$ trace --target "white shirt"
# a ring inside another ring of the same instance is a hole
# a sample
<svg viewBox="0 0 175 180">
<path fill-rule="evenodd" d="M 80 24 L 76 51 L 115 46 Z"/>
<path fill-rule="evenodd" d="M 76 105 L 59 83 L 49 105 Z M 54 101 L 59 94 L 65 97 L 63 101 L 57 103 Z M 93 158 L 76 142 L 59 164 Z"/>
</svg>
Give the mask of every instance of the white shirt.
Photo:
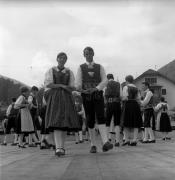
<svg viewBox="0 0 175 180">
<path fill-rule="evenodd" d="M 53 83 L 53 70 L 51 69 L 56 69 L 54 70 L 59 71 L 59 69 L 55 66 L 51 68 L 46 72 L 45 76 L 44 85 L 47 90 L 50 88 L 46 88 L 48 87 L 46 86 L 50 84 Z M 64 73 L 67 71 L 65 70 L 69 70 L 70 74 L 70 77 L 68 85 L 72 87 L 76 86 L 75 85 L 75 80 L 73 72 L 69 69 L 67 68 L 65 68 L 61 71 Z"/>
<path fill-rule="evenodd" d="M 99 90 L 102 90 L 106 87 L 107 83 L 107 79 L 105 71 L 103 66 L 101 64 L 100 67 L 100 71 L 101 81 L 97 86 L 96 88 Z M 77 89 L 82 89 L 82 72 L 81 67 L 79 67 L 77 73 L 76 78 L 75 85 Z M 87 62 L 86 63 L 88 66 L 92 66 L 93 68 L 94 62 L 89 63 Z"/>
<path fill-rule="evenodd" d="M 12 110 L 12 104 L 10 104 L 7 109 L 6 112 L 6 116 L 9 116 L 10 114 L 11 108 Z"/>
<path fill-rule="evenodd" d="M 133 84 L 129 84 L 123 87 L 122 96 L 122 100 L 127 100 L 128 98 L 128 86 L 137 87 Z"/>
<path fill-rule="evenodd" d="M 158 103 L 156 107 L 154 109 L 156 112 L 160 110 L 162 107 L 162 105 L 167 105 L 167 109 L 169 112 L 170 108 L 168 104 L 164 102 L 159 102 L 161 103 Z"/>
<path fill-rule="evenodd" d="M 146 94 L 146 95 L 143 101 L 141 101 L 142 106 L 146 106 L 149 102 L 151 98 L 153 95 L 153 93 L 148 89 L 144 91 Z"/>
</svg>

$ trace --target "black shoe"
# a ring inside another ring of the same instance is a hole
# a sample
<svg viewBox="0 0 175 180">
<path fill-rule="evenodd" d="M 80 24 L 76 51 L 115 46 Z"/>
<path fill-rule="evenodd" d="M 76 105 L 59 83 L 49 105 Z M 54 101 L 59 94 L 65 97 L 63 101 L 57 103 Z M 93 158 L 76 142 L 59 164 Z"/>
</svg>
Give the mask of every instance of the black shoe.
<svg viewBox="0 0 175 180">
<path fill-rule="evenodd" d="M 25 145 L 19 145 L 18 143 L 18 148 L 26 148 Z"/>
<path fill-rule="evenodd" d="M 83 140 L 80 140 L 79 143 L 83 143 Z"/>
<path fill-rule="evenodd" d="M 148 143 L 156 143 L 156 140 L 150 140 L 152 141 L 148 141 Z"/>
<path fill-rule="evenodd" d="M 150 142 L 148 140 L 144 141 L 143 139 L 142 143 L 146 144 Z"/>
<path fill-rule="evenodd" d="M 120 143 L 119 142 L 115 142 L 115 147 L 119 147 L 120 145 Z"/>
<path fill-rule="evenodd" d="M 166 139 L 167 138 L 163 138 L 161 139 L 165 141 Z"/>
<path fill-rule="evenodd" d="M 130 141 L 130 146 L 137 146 L 137 142 L 135 141 L 131 142 Z"/>
<path fill-rule="evenodd" d="M 91 146 L 90 153 L 97 153 L 97 147 L 95 146 Z"/>
<path fill-rule="evenodd" d="M 127 142 L 123 142 L 122 146 L 130 145 L 130 141 L 125 141 Z"/>
<path fill-rule="evenodd" d="M 78 142 L 75 142 L 75 144 L 78 144 Z"/>
<path fill-rule="evenodd" d="M 166 137 L 166 140 L 171 140 L 171 137 Z"/>
<path fill-rule="evenodd" d="M 36 145 L 41 145 L 41 142 L 35 142 Z"/>
<path fill-rule="evenodd" d="M 55 155 L 59 157 L 62 156 L 66 155 L 65 154 L 65 149 L 63 148 L 57 148 L 55 151 Z"/>
<path fill-rule="evenodd" d="M 12 143 L 11 146 L 17 146 L 19 144 L 17 143 Z"/>
<path fill-rule="evenodd" d="M 107 142 L 103 145 L 102 150 L 104 152 L 106 152 L 112 149 L 113 149 L 113 143 L 112 145 L 109 141 Z"/>
<path fill-rule="evenodd" d="M 1 143 L 2 146 L 7 146 L 7 143 L 3 143 L 5 142 Z"/>
</svg>

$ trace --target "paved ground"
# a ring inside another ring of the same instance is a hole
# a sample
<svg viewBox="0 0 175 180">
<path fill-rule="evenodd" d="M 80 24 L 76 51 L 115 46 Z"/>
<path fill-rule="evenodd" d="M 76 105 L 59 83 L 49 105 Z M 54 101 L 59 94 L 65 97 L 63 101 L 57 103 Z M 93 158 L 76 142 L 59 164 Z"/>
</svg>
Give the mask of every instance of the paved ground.
<svg viewBox="0 0 175 180">
<path fill-rule="evenodd" d="M 139 143 L 137 147 L 123 147 L 115 148 L 111 151 L 106 153 L 102 153 L 99 139 L 98 141 L 98 148 L 99 152 L 96 154 L 90 154 L 88 141 L 82 144 L 75 145 L 75 143 L 69 139 L 66 144 L 67 146 L 67 156 L 60 158 L 55 157 L 52 150 L 41 150 L 39 148 L 34 148 L 18 149 L 17 147 L 13 147 L 9 145 L 5 147 L 0 145 L 0 160 L 1 180 L 175 180 L 175 139 L 168 142 L 164 142 L 159 139 L 156 144 L 141 144 Z"/>
</svg>

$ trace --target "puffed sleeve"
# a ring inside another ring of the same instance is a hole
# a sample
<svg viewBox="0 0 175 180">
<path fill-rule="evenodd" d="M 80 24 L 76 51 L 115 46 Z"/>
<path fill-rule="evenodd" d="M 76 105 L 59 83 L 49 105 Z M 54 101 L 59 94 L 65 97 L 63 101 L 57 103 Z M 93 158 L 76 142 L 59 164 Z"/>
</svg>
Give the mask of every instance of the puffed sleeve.
<svg viewBox="0 0 175 180">
<path fill-rule="evenodd" d="M 53 83 L 53 72 L 52 74 L 53 71 L 51 67 L 45 74 L 44 85 L 46 87 L 48 87 L 46 86 L 50 84 Z"/>
<path fill-rule="evenodd" d="M 24 97 L 23 96 L 19 96 L 15 103 L 14 107 L 15 109 L 19 109 L 21 104 L 23 103 Z"/>
<path fill-rule="evenodd" d="M 69 86 L 74 87 L 75 85 L 75 78 L 73 72 L 70 70 L 69 69 L 70 73 Z"/>
<path fill-rule="evenodd" d="M 128 97 L 128 86 L 124 86 L 123 89 L 122 96 L 122 100 L 126 100 Z"/>
</svg>

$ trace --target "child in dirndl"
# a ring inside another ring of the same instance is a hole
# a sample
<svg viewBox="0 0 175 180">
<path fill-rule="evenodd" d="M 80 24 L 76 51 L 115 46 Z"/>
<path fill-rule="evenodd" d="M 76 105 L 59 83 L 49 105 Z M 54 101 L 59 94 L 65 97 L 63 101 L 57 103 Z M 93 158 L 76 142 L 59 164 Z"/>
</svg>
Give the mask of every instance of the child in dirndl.
<svg viewBox="0 0 175 180">
<path fill-rule="evenodd" d="M 30 112 L 30 106 L 27 99 L 29 94 L 29 89 L 26 87 L 21 87 L 21 94 L 16 101 L 14 107 L 15 109 L 19 109 L 19 112 L 16 119 L 16 133 L 19 134 L 19 142 L 18 147 L 21 148 L 25 148 L 24 144 L 23 143 L 23 139 L 24 133 L 31 134 L 35 133 L 34 132 L 34 127 L 32 118 Z"/>
<path fill-rule="evenodd" d="M 160 101 L 154 109 L 157 113 L 158 111 L 156 125 L 156 129 L 161 132 L 162 132 L 163 136 L 162 140 L 169 140 L 171 139 L 168 135 L 172 130 L 171 124 L 168 112 L 169 110 L 169 105 L 165 102 L 165 98 L 163 97 L 161 97 Z"/>
</svg>

